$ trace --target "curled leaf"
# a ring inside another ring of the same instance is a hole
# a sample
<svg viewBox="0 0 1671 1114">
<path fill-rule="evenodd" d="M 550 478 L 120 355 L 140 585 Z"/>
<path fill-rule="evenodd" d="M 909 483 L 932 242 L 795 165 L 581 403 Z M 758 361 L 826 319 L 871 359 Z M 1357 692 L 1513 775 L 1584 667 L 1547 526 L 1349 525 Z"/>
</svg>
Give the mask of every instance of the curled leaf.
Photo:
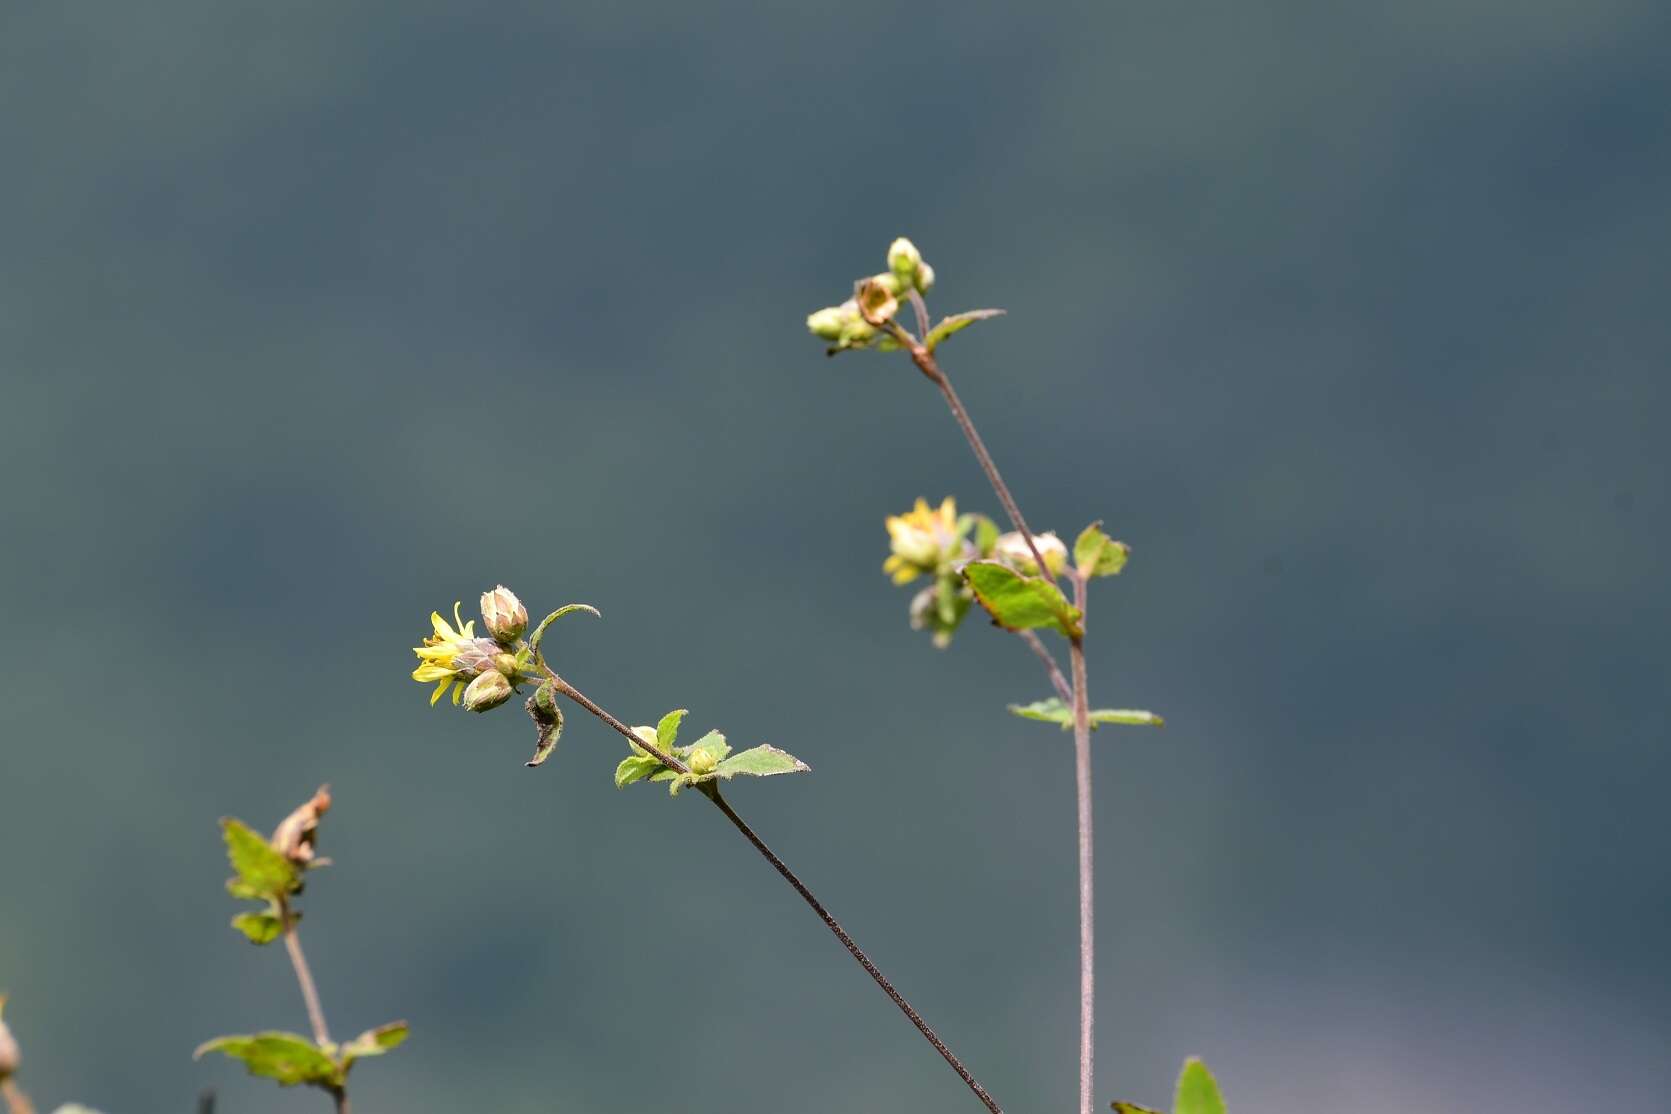
<svg viewBox="0 0 1671 1114">
<path fill-rule="evenodd" d="M 597 609 L 587 604 L 570 603 L 561 607 L 544 618 L 528 638 L 528 644 L 531 652 L 537 654 L 546 631 L 552 623 L 570 613 L 577 611 L 584 611 L 600 618 L 602 614 Z"/>
<path fill-rule="evenodd" d="M 1099 577 L 1117 575 L 1123 570 L 1130 553 L 1130 547 L 1123 542 L 1115 541 L 1102 531 L 1100 522 L 1095 522 L 1085 528 L 1077 538 L 1074 547 L 1074 558 L 1076 567 L 1082 576 Z"/>
</svg>

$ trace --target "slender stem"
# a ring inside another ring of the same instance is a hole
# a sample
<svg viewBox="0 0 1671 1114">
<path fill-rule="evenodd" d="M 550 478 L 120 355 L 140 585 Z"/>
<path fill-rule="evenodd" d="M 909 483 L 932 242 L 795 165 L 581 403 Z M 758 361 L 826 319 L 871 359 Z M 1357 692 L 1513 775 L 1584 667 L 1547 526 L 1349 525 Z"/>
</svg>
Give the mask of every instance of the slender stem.
<svg viewBox="0 0 1671 1114">
<path fill-rule="evenodd" d="M 703 793 L 748 840 L 822 920 L 855 959 L 941 1055 L 992 1114 L 1002 1114 L 1000 1107 L 909 1003 L 858 946 L 810 890 L 731 807 L 720 794 L 716 782 L 704 782 L 698 786 Z M 575 702 L 634 744 L 642 746 L 644 742 L 628 726 L 595 703 L 540 661 L 540 665 L 555 689 Z M 673 755 L 663 752 L 656 756 L 666 765 L 681 773 L 688 773 L 688 767 Z"/>
<path fill-rule="evenodd" d="M 291 915 L 288 905 L 282 907 L 285 924 L 284 939 L 302 994 L 315 1040 L 321 1046 L 331 1042 L 317 989 L 301 946 L 296 928 L 296 919 Z"/>
<path fill-rule="evenodd" d="M 11 1079 L 0 1080 L 0 1098 L 4 1099 L 8 1114 L 35 1114 L 35 1109 L 30 1099 Z"/>
<path fill-rule="evenodd" d="M 1070 638 L 1070 656 L 1073 681 L 1076 798 L 1077 802 L 1080 955 L 1080 1114 L 1091 1114 L 1094 1058 L 1095 982 L 1093 816 L 1088 686 L 1083 638 L 1081 634 Z M 1076 604 L 1083 616 L 1087 606 L 1087 578 L 1076 572 L 1072 575 Z"/>
<path fill-rule="evenodd" d="M 792 871 L 735 812 L 721 794 L 715 782 L 702 784 L 701 789 L 726 817 L 779 873 L 818 916 L 891 1000 L 940 1054 L 992 1114 L 1002 1114 L 997 1103 L 909 1003 L 896 989 L 800 879 Z"/>
<path fill-rule="evenodd" d="M 1071 704 L 1074 700 L 1072 686 L 1063 675 L 1055 659 L 1043 642 L 1033 630 L 1028 629 L 1017 632 L 1024 641 L 1045 666 L 1054 689 L 1064 702 Z"/>
</svg>

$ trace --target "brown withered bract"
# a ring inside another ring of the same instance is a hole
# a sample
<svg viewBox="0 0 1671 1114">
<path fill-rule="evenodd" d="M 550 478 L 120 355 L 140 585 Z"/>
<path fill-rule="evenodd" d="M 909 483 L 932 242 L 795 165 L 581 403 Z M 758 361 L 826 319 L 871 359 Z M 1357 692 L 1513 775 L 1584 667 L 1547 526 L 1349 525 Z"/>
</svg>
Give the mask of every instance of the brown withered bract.
<svg viewBox="0 0 1671 1114">
<path fill-rule="evenodd" d="M 319 820 L 330 808 L 332 801 L 328 784 L 319 788 L 311 799 L 296 809 L 279 824 L 270 841 L 272 847 L 295 865 L 304 869 L 316 865 L 323 865 L 324 860 L 316 860 L 315 842 Z"/>
</svg>

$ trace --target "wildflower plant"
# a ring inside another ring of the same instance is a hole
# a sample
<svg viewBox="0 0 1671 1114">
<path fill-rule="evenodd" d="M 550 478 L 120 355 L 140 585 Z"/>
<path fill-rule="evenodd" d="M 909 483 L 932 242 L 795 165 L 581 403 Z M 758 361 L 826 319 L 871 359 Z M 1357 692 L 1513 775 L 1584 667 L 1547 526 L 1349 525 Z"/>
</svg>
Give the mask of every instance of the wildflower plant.
<svg viewBox="0 0 1671 1114">
<path fill-rule="evenodd" d="M 349 1112 L 348 1076 L 356 1062 L 386 1053 L 403 1043 L 410 1032 L 404 1020 L 367 1030 L 341 1045 L 331 1039 L 314 979 L 302 949 L 297 927 L 303 915 L 296 905 L 309 873 L 331 863 L 315 853 L 319 822 L 333 804 L 328 787 L 321 787 L 309 800 L 291 812 L 267 838 L 233 817 L 221 821 L 227 856 L 235 875 L 225 884 L 232 898 L 259 903 L 259 909 L 234 915 L 230 925 L 255 946 L 283 939 L 297 978 L 312 1031 L 312 1038 L 279 1030 L 217 1037 L 198 1046 L 196 1058 L 215 1051 L 242 1062 L 251 1075 L 274 1079 L 280 1086 L 309 1085 L 327 1093 L 339 1114 Z"/>
</svg>

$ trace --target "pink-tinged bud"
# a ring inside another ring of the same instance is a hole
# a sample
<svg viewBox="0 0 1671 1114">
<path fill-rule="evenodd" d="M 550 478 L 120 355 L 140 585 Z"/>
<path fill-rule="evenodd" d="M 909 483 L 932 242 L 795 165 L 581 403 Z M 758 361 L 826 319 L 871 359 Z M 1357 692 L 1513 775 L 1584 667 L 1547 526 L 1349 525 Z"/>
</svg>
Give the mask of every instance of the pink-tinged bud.
<svg viewBox="0 0 1671 1114">
<path fill-rule="evenodd" d="M 508 645 L 516 641 L 527 628 L 529 619 L 526 608 L 512 591 L 501 585 L 491 591 L 483 594 L 479 603 L 486 631 L 501 645 Z"/>
<path fill-rule="evenodd" d="M 462 700 L 463 706 L 470 711 L 484 712 L 505 703 L 513 693 L 512 687 L 508 679 L 495 669 L 477 676 L 465 689 Z"/>
</svg>

